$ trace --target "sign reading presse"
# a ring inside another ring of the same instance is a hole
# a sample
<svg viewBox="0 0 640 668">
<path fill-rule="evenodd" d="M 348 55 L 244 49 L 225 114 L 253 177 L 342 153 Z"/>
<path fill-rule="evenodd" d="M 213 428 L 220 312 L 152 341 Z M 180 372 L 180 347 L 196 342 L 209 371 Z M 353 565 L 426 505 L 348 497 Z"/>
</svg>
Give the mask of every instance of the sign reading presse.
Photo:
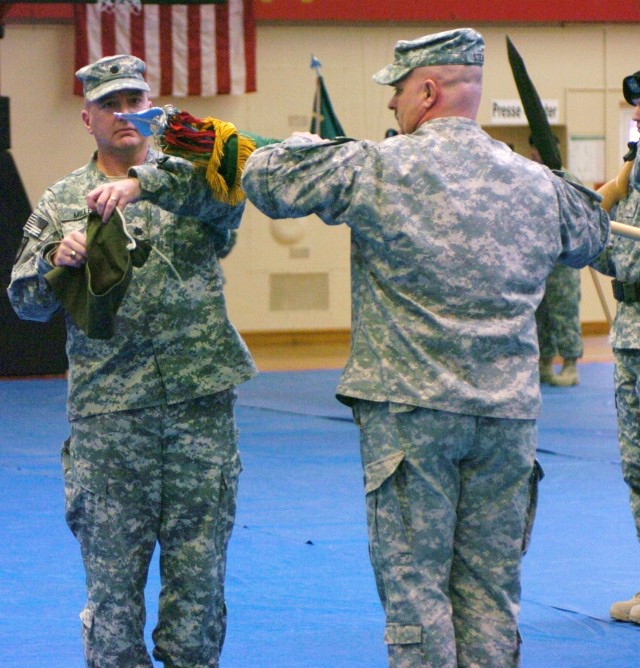
<svg viewBox="0 0 640 668">
<path fill-rule="evenodd" d="M 491 101 L 491 123 L 495 125 L 525 125 L 528 123 L 521 101 L 516 99 L 508 100 L 494 100 Z M 558 123 L 559 115 L 559 104 L 557 100 L 541 100 L 542 104 L 548 120 L 550 124 Z"/>
</svg>

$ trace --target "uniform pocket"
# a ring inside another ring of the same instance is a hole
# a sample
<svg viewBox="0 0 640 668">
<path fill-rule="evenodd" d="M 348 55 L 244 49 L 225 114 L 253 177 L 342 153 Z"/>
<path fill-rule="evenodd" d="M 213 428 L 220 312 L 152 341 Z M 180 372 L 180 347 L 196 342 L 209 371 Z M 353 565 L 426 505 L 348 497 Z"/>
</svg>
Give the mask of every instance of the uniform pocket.
<svg viewBox="0 0 640 668">
<path fill-rule="evenodd" d="M 405 454 L 403 451 L 399 451 L 373 462 L 365 466 L 365 493 L 368 494 L 376 490 L 387 480 L 393 476 L 401 462 L 404 460 Z"/>
</svg>

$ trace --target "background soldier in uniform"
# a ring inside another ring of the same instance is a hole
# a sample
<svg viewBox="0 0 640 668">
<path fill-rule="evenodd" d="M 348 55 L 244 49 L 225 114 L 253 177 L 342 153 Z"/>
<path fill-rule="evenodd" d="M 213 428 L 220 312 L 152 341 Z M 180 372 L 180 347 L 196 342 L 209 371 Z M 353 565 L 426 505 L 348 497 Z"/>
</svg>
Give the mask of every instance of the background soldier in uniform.
<svg viewBox="0 0 640 668">
<path fill-rule="evenodd" d="M 541 382 L 552 385 L 566 387 L 578 384 L 579 380 L 577 361 L 583 354 L 583 345 L 580 318 L 580 271 L 558 262 L 547 278 L 543 298 L 536 312 L 536 319 L 540 357 L 539 369 Z M 531 159 L 543 165 L 539 152 L 530 136 Z M 559 374 L 554 374 L 553 359 L 557 354 L 564 360 Z M 571 180 L 577 181 L 572 175 Z"/>
<path fill-rule="evenodd" d="M 640 320 L 640 249 L 635 240 L 616 235 L 612 237 L 606 251 L 591 265 L 603 274 L 613 277 L 613 291 L 618 304 L 610 336 L 615 362 L 614 383 L 618 428 L 618 437 L 621 454 L 623 475 L 630 491 L 630 503 L 638 537 L 640 540 L 640 331 L 638 327 Z M 616 221 L 640 228 L 640 193 L 637 189 L 640 179 L 640 159 L 637 153 L 637 148 L 630 144 L 631 151 L 624 157 L 628 162 L 623 167 L 617 182 L 627 185 L 612 200 L 612 216 Z M 615 619 L 640 623 L 640 591 L 628 600 L 614 602 L 609 613 Z M 635 107 L 633 119 L 640 130 L 640 71 L 623 78 L 623 93 L 627 102 Z M 629 161 L 633 161 L 631 184 L 627 173 L 626 179 L 621 178 L 622 173 L 628 171 Z"/>
</svg>

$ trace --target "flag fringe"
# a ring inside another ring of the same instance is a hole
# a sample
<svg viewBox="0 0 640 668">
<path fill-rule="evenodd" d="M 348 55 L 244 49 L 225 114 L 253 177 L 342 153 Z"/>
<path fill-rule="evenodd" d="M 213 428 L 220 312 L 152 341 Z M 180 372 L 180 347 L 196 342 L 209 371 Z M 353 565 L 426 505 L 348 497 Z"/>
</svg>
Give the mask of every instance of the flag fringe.
<svg viewBox="0 0 640 668">
<path fill-rule="evenodd" d="M 241 186 L 241 178 L 247 159 L 257 147 L 255 138 L 240 134 L 233 123 L 210 117 L 198 119 L 183 111 L 174 110 L 169 113 L 167 128 L 160 137 L 161 148 L 165 153 L 189 160 L 205 172 L 207 180 L 213 192 L 218 200 L 232 205 L 238 204 L 244 200 L 245 196 Z"/>
<path fill-rule="evenodd" d="M 234 124 L 214 118 L 205 118 L 202 123 L 206 126 L 210 122 L 215 132 L 215 138 L 206 173 L 208 181 L 217 198 L 232 205 L 238 204 L 244 200 L 245 194 L 241 187 L 241 177 L 247 160 L 256 148 L 256 143 L 250 138 L 239 134 Z"/>
</svg>

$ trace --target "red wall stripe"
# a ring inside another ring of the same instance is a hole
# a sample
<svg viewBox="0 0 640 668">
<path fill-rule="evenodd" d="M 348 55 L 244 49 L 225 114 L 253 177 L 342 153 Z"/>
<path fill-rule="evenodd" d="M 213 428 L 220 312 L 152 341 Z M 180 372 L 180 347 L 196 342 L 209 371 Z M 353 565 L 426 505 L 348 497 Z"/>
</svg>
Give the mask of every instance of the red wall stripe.
<svg viewBox="0 0 640 668">
<path fill-rule="evenodd" d="M 411 0 L 381 0 L 377 2 L 365 0 L 253 0 L 256 21 L 298 22 L 303 21 L 393 21 L 454 22 L 460 21 L 529 23 L 590 22 L 640 22 L 640 2 L 628 0 L 582 0 L 578 3 L 573 0 L 557 0 L 550 2 L 539 0 L 452 0 L 440 3 Z M 9 23 L 12 18 L 29 19 L 72 20 L 72 3 L 12 3 L 6 15 Z"/>
<path fill-rule="evenodd" d="M 628 22 L 640 21 L 640 2 L 627 0 L 582 0 L 578 3 L 573 0 L 557 0 L 550 2 L 543 0 L 449 0 L 445 2 L 420 2 L 416 0 L 380 0 L 376 2 L 368 0 L 255 0 L 255 20 L 300 21 L 396 21 L 445 22 L 450 23 L 455 21 L 548 23 L 565 22 Z"/>
</svg>

